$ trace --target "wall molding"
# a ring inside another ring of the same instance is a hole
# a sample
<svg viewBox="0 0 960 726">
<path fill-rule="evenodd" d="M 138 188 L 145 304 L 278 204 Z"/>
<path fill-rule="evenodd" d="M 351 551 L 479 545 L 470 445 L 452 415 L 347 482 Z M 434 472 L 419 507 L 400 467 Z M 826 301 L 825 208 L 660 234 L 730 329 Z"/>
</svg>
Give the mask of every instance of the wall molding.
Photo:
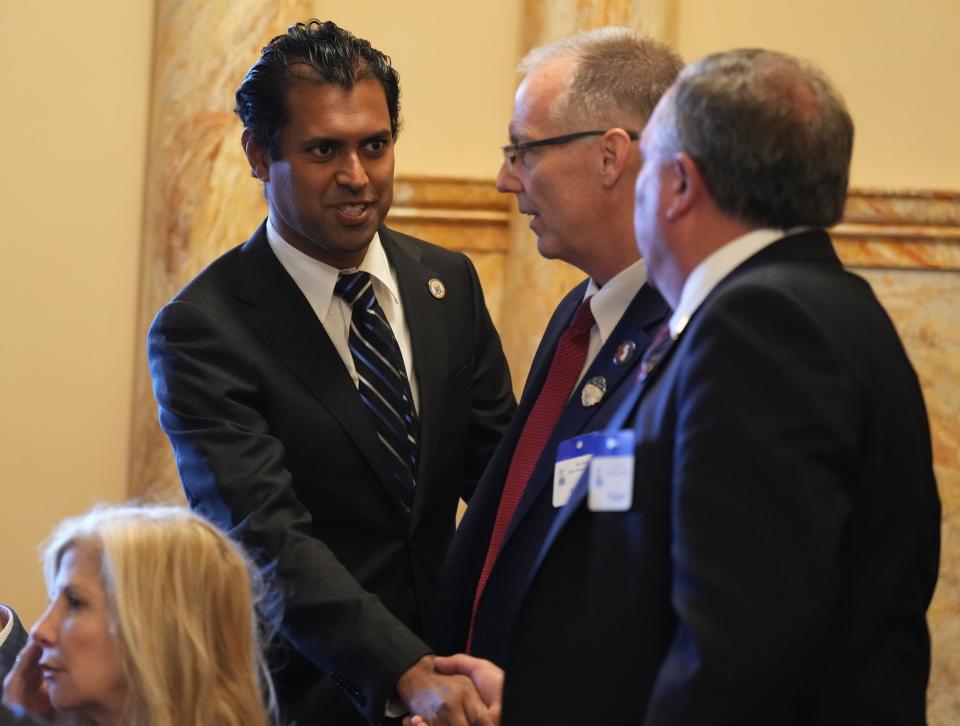
<svg viewBox="0 0 960 726">
<path fill-rule="evenodd" d="M 843 221 L 831 230 L 837 251 L 844 263 L 851 267 L 922 270 L 960 270 L 960 191 L 949 190 L 850 188 Z M 386 221 L 396 228 L 462 251 L 506 254 L 509 244 L 509 227 L 513 202 L 513 195 L 497 193 L 494 180 L 485 179 L 399 175 L 395 181 L 394 204 Z"/>
<path fill-rule="evenodd" d="M 508 246 L 508 233 L 513 196 L 497 192 L 494 180 L 482 179 L 398 175 L 395 181 L 393 204 L 386 220 L 388 225 L 399 230 L 451 248 L 466 252 L 506 254 Z"/>
<path fill-rule="evenodd" d="M 831 231 L 838 253 L 845 264 L 855 267 L 926 270 L 947 270 L 960 271 L 960 190 L 886 189 L 852 188 L 849 193 L 843 221 Z"/>
</svg>

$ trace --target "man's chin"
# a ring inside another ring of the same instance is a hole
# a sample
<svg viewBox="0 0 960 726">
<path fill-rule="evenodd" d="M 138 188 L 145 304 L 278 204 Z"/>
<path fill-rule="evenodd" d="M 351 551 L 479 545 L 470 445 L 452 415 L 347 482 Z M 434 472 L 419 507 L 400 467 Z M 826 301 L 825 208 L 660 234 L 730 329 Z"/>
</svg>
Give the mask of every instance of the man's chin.
<svg viewBox="0 0 960 726">
<path fill-rule="evenodd" d="M 552 260 L 561 258 L 556 246 L 549 237 L 545 237 L 537 236 L 537 249 L 542 258 Z"/>
</svg>

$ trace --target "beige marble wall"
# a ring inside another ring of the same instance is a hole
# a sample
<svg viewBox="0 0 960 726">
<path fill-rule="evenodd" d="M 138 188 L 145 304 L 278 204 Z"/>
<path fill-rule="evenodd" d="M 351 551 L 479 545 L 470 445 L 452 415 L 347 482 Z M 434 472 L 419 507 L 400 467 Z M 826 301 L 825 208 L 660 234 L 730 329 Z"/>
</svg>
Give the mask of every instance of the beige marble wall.
<svg viewBox="0 0 960 726">
<path fill-rule="evenodd" d="M 894 321 L 920 378 L 930 419 L 936 476 L 943 507 L 940 577 L 928 617 L 933 643 L 933 659 L 928 699 L 928 719 L 932 726 L 960 723 L 960 527 L 960 304 L 960 191 L 934 191 L 855 190 L 850 194 L 843 223 L 834 230 L 835 245 L 845 263 L 868 280 Z"/>
<path fill-rule="evenodd" d="M 928 718 L 933 726 L 960 723 L 960 570 L 960 414 L 960 305 L 960 270 L 937 271 L 862 268 L 855 270 L 867 279 L 893 318 L 921 380 L 931 425 L 937 479 L 943 507 L 941 564 L 939 581 L 929 613 L 929 621 L 933 644 L 933 661 L 928 700 Z"/>
</svg>

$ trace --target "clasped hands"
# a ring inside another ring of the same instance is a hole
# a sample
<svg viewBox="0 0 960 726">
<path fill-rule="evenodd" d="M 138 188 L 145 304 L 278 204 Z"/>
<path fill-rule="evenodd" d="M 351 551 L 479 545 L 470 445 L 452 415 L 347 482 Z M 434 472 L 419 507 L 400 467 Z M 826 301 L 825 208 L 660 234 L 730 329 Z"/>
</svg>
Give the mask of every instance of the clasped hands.
<svg viewBox="0 0 960 726">
<path fill-rule="evenodd" d="M 397 686 L 397 693 L 411 711 L 404 721 L 404 726 L 498 726 L 500 720 L 504 671 L 491 662 L 462 654 L 447 657 L 424 656 L 399 679 Z"/>
</svg>

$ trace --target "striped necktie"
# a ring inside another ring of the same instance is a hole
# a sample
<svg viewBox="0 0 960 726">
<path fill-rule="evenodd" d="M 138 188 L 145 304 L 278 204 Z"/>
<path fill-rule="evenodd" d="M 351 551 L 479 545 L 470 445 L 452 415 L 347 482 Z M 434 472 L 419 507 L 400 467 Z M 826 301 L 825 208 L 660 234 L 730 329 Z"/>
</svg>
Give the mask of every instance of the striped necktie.
<svg viewBox="0 0 960 726">
<path fill-rule="evenodd" d="M 378 436 L 386 451 L 388 465 L 404 502 L 408 508 L 412 507 L 418 451 L 419 423 L 399 346 L 375 294 L 370 276 L 367 272 L 353 272 L 339 275 L 334 292 L 352 307 L 348 345 L 354 361 L 359 381 L 359 393 L 373 420 Z"/>
</svg>

